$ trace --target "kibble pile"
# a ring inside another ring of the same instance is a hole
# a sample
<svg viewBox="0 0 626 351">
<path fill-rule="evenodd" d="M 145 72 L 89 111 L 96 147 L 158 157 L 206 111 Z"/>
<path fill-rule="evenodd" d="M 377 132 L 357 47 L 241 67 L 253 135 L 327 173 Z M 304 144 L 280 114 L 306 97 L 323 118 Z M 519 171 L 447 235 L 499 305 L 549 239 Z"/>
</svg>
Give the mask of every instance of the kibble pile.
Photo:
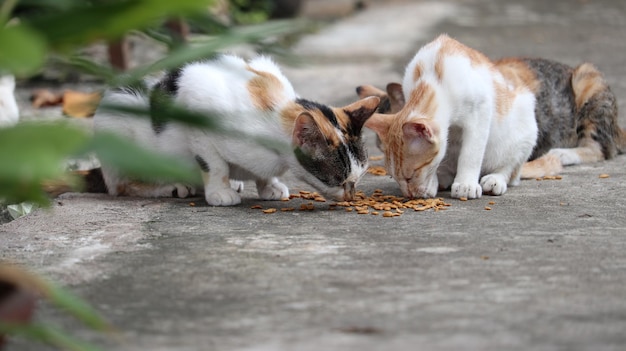
<svg viewBox="0 0 626 351">
<path fill-rule="evenodd" d="M 376 189 L 370 196 L 366 196 L 362 191 L 357 192 L 353 201 L 331 202 L 326 209 L 333 211 L 341 207 L 344 211 L 359 214 L 381 215 L 384 217 L 395 217 L 400 216 L 407 211 L 424 211 L 432 209 L 434 212 L 444 210 L 451 205 L 445 202 L 442 198 L 405 200 L 404 198 L 391 195 L 385 195 L 382 190 Z M 325 203 L 326 199 L 317 192 L 301 191 L 296 194 L 291 194 L 289 198 L 283 199 L 281 201 L 288 202 L 293 199 L 302 199 L 311 201 L 299 205 L 299 211 L 312 211 L 316 210 L 315 203 Z M 258 209 L 267 214 L 275 213 L 280 211 L 285 212 L 295 211 L 296 207 L 266 208 L 260 205 L 255 205 L 250 208 Z"/>
</svg>

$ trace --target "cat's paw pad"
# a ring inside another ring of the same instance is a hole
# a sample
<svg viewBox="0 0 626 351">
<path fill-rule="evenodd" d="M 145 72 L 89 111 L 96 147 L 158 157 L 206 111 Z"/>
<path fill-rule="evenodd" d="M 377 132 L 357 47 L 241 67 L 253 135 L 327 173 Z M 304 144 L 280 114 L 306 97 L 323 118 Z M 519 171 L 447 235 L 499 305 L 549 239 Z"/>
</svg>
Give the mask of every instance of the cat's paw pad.
<svg viewBox="0 0 626 351">
<path fill-rule="evenodd" d="M 452 183 L 451 190 L 451 196 L 454 198 L 462 198 L 473 199 L 480 198 L 482 194 L 482 189 L 480 184 L 461 183 Z"/>
<path fill-rule="evenodd" d="M 241 198 L 239 194 L 234 190 L 230 188 L 225 188 L 210 192 L 206 194 L 205 198 L 208 204 L 212 206 L 231 206 L 236 205 L 241 203 Z"/>
<path fill-rule="evenodd" d="M 282 183 L 278 182 L 275 182 L 268 184 L 259 190 L 259 197 L 264 200 L 279 200 L 285 198 L 289 198 L 289 190 L 287 186 Z"/>
<path fill-rule="evenodd" d="M 172 192 L 171 190 L 172 197 L 185 198 L 191 195 L 191 196 L 195 195 L 195 188 L 178 183 L 177 183 L 173 185 L 173 187 Z"/>
<path fill-rule="evenodd" d="M 230 180 L 230 185 L 231 189 L 232 189 L 238 193 L 239 193 L 243 192 L 244 188 L 244 182 L 242 181 L 234 180 Z"/>
<path fill-rule="evenodd" d="M 561 164 L 565 166 L 570 165 L 579 164 L 583 161 L 576 151 L 574 149 L 558 148 L 549 150 L 548 154 L 560 158 Z"/>
<path fill-rule="evenodd" d="M 483 192 L 488 194 L 495 195 L 501 195 L 505 193 L 507 189 L 507 183 L 503 175 L 497 174 L 490 174 L 482 177 L 480 184 Z"/>
</svg>

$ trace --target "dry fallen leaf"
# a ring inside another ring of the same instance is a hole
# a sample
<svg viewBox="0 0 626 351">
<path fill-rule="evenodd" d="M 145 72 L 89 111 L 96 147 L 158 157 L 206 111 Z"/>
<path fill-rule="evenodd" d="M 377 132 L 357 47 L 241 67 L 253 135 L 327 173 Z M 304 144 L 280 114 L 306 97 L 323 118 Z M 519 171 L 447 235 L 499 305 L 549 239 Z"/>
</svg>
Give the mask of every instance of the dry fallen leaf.
<svg viewBox="0 0 626 351">
<path fill-rule="evenodd" d="M 63 113 L 71 117 L 83 118 L 92 117 L 101 98 L 100 93 L 87 93 L 76 91 L 66 90 L 63 95 Z"/>
<path fill-rule="evenodd" d="M 33 107 L 36 108 L 40 108 L 50 106 L 55 106 L 61 104 L 63 100 L 63 95 L 59 93 L 54 93 L 47 89 L 37 89 L 32 92 L 30 99 Z"/>
</svg>

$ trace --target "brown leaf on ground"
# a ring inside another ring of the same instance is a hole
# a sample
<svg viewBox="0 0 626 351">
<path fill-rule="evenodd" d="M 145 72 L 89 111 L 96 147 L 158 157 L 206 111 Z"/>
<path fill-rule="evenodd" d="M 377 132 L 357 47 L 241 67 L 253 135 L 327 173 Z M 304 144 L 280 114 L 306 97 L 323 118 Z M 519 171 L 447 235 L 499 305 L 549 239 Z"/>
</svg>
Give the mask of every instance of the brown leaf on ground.
<svg viewBox="0 0 626 351">
<path fill-rule="evenodd" d="M 94 115 L 97 106 L 101 98 L 101 93 L 90 93 L 68 90 L 64 92 L 63 99 L 63 113 L 68 116 L 72 117 L 81 118 L 90 117 Z"/>
<path fill-rule="evenodd" d="M 63 95 L 59 93 L 54 93 L 47 89 L 37 89 L 32 92 L 30 99 L 33 107 L 35 108 L 39 108 L 51 106 L 56 106 L 61 104 L 63 100 Z"/>
</svg>

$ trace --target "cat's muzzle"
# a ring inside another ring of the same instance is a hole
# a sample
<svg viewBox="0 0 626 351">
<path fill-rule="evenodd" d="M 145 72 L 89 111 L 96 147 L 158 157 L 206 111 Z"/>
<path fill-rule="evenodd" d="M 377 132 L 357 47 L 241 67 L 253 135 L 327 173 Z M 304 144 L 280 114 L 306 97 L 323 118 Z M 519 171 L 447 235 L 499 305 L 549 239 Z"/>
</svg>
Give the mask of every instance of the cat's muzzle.
<svg viewBox="0 0 626 351">
<path fill-rule="evenodd" d="M 344 194 L 343 195 L 344 201 L 351 201 L 354 199 L 355 195 L 355 187 L 356 183 L 351 181 L 346 181 L 343 186 L 344 190 Z"/>
</svg>

